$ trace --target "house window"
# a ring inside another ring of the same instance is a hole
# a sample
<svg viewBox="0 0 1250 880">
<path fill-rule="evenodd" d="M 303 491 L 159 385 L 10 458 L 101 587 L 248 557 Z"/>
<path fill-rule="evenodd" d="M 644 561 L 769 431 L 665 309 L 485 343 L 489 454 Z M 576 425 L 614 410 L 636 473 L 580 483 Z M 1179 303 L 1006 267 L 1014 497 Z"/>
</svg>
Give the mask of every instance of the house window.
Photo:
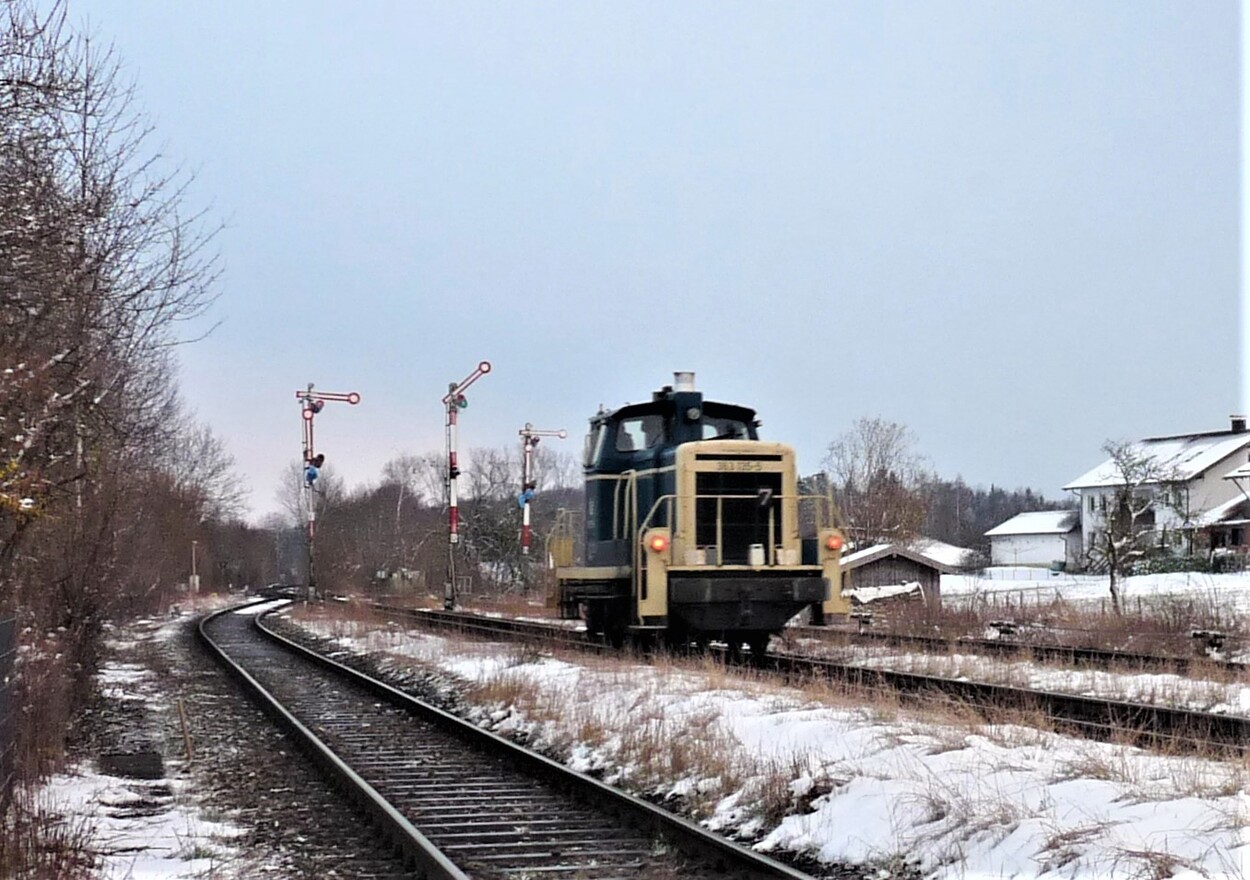
<svg viewBox="0 0 1250 880">
<path fill-rule="evenodd" d="M 1090 513 L 1093 513 L 1095 508 L 1095 499 L 1093 495 L 1090 495 L 1088 501 L 1088 508 Z"/>
<path fill-rule="evenodd" d="M 1244 529 L 1240 527 L 1236 527 L 1231 530 L 1229 545 L 1235 547 L 1242 546 L 1244 543 Z"/>
<path fill-rule="evenodd" d="M 1107 499 L 1105 495 L 1101 495 L 1099 498 L 1099 508 L 1101 513 L 1105 514 L 1107 509 Z"/>
</svg>

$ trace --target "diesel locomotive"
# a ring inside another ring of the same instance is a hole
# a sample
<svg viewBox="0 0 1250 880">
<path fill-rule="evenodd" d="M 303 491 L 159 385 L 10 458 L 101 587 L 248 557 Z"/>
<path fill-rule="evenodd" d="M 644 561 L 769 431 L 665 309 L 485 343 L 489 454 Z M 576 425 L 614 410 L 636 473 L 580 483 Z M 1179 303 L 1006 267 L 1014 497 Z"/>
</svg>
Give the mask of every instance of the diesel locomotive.
<svg viewBox="0 0 1250 880">
<path fill-rule="evenodd" d="M 658 637 L 673 645 L 724 639 L 735 652 L 745 644 L 756 655 L 762 654 L 770 638 L 798 613 L 810 607 L 814 623 L 850 610 L 841 594 L 839 564 L 844 541 L 828 497 L 799 495 L 794 449 L 784 444 L 759 439 L 755 410 L 742 406 L 705 400 L 695 386 L 693 373 L 676 373 L 674 384 L 652 394 L 652 400 L 593 415 L 584 453 L 585 497 L 582 565 L 573 563 L 572 518 L 554 532 L 549 548 L 556 565 L 556 601 L 564 619 L 585 618 L 587 629 L 617 644 L 627 637 Z"/>
</svg>

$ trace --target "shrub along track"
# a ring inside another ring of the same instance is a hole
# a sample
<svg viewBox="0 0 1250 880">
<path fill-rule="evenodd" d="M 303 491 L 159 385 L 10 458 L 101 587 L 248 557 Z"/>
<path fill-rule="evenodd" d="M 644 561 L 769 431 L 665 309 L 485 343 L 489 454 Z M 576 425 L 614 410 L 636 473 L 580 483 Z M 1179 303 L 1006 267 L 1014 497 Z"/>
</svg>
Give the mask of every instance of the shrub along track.
<svg viewBox="0 0 1250 880">
<path fill-rule="evenodd" d="M 302 744 L 404 854 L 420 876 L 450 880 L 471 877 L 613 878 L 802 877 L 808 876 L 727 841 L 650 804 L 585 777 L 277 635 L 250 615 L 222 612 L 201 622 L 200 636 L 274 718 L 302 739 Z"/>
<path fill-rule="evenodd" d="M 794 680 L 830 679 L 869 691 L 894 693 L 913 701 L 954 703 L 975 708 L 991 721 L 997 716 L 1044 715 L 1055 727 L 1095 739 L 1112 739 L 1165 750 L 1236 756 L 1250 750 L 1250 718 L 1118 700 L 1114 700 L 888 670 L 771 651 L 762 658 L 747 658 L 753 667 Z M 389 605 L 374 605 L 376 611 L 401 616 L 434 627 L 450 628 L 488 638 L 509 638 L 549 643 L 600 652 L 613 650 L 580 632 L 547 624 L 459 612 L 411 610 Z"/>
</svg>

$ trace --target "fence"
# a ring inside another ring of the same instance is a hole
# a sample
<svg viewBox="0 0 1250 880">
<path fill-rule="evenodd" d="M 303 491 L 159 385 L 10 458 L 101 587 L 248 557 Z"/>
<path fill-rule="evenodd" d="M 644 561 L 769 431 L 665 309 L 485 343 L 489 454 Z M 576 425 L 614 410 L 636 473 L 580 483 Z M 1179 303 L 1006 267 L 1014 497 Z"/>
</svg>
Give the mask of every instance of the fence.
<svg viewBox="0 0 1250 880">
<path fill-rule="evenodd" d="M 17 703 L 15 665 L 17 649 L 17 630 L 15 617 L 0 618 L 0 815 L 4 815 L 10 802 L 14 780 L 17 725 L 16 720 Z"/>
</svg>

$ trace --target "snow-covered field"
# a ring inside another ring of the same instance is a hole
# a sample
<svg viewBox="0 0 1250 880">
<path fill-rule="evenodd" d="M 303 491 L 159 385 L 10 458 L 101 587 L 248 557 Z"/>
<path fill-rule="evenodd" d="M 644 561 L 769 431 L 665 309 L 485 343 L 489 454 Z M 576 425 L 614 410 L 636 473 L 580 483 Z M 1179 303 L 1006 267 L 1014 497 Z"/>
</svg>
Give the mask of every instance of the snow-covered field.
<svg viewBox="0 0 1250 880">
<path fill-rule="evenodd" d="M 1057 599 L 1068 603 L 1095 608 L 1110 601 L 1107 576 L 1055 573 L 1032 567 L 997 567 L 979 575 L 943 575 L 941 579 L 942 604 L 957 607 L 962 604 L 978 602 L 1048 603 Z M 1122 595 L 1129 608 L 1138 601 L 1153 602 L 1181 599 L 1204 603 L 1211 607 L 1221 607 L 1243 615 L 1250 614 L 1250 574 L 1169 573 L 1165 574 L 1134 576 L 1123 581 Z"/>
<path fill-rule="evenodd" d="M 574 766 L 629 788 L 683 803 L 705 803 L 703 821 L 715 828 L 746 836 L 762 851 L 796 850 L 831 862 L 870 865 L 884 879 L 908 864 L 933 877 L 1246 877 L 1250 870 L 1250 801 L 1247 764 L 1155 755 L 1133 748 L 1060 736 L 1019 726 L 988 726 L 965 718 L 916 715 L 887 704 L 866 708 L 823 694 L 729 676 L 713 667 L 646 665 L 620 659 L 571 661 L 520 654 L 515 647 L 459 642 L 417 630 L 362 627 L 350 636 L 340 621 L 317 627 L 349 649 L 382 654 L 397 668 L 417 662 L 475 684 L 486 701 L 473 710 L 478 722 L 501 733 L 520 734 Z"/>
</svg>

